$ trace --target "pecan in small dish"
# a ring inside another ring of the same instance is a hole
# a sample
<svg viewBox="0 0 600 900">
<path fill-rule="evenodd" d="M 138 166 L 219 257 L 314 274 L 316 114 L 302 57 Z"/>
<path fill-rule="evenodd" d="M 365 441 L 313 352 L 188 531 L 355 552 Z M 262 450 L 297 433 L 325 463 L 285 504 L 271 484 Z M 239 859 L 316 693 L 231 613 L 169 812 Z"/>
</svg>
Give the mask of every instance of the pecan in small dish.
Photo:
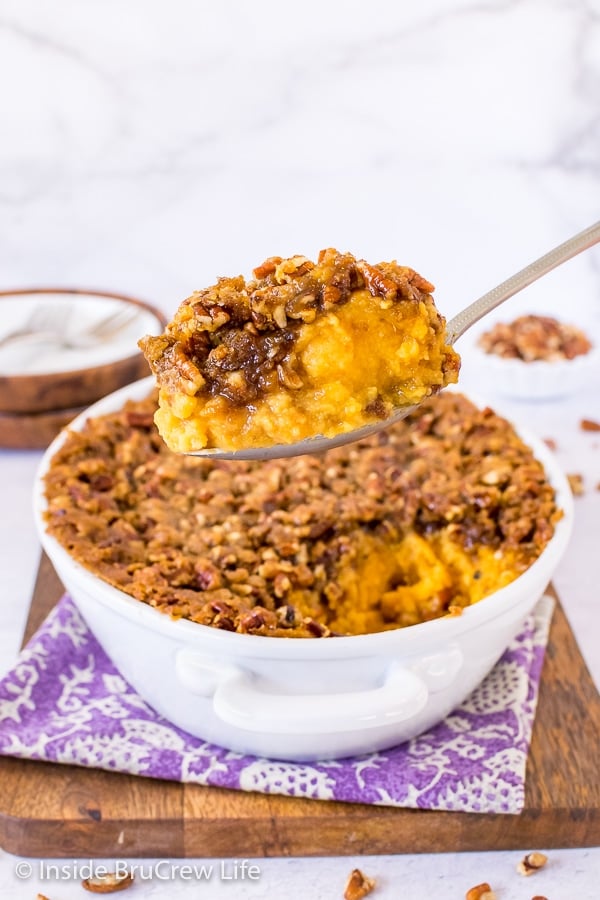
<svg viewBox="0 0 600 900">
<path fill-rule="evenodd" d="M 485 352 L 505 358 L 514 358 L 527 362 L 569 360 L 589 352 L 592 348 L 591 342 L 581 330 L 572 325 L 563 323 L 552 317 L 536 315 L 524 315 L 508 323 L 498 323 L 480 337 L 478 344 Z"/>
</svg>

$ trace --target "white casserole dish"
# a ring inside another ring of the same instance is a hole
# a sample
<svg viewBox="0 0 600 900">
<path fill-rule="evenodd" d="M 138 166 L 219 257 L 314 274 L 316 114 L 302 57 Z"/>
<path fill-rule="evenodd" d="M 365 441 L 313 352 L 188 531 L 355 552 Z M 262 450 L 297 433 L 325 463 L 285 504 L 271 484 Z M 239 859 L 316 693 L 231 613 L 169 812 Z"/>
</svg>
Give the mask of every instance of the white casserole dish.
<svg viewBox="0 0 600 900">
<path fill-rule="evenodd" d="M 35 517 L 41 541 L 63 583 L 107 654 L 140 695 L 168 720 L 191 734 L 235 751 L 273 758 L 301 761 L 342 757 L 388 748 L 431 728 L 466 698 L 494 665 L 546 588 L 568 542 L 573 516 L 571 491 L 553 456 L 539 439 L 518 429 L 546 470 L 564 514 L 550 543 L 532 566 L 515 581 L 456 616 L 439 619 L 406 628 L 374 634 L 328 639 L 272 638 L 228 632 L 182 620 L 177 621 L 109 585 L 77 563 L 45 529 L 43 477 L 65 434 L 59 435 L 44 454 L 37 475 L 34 495 Z M 79 430 L 87 418 L 115 411 L 128 399 L 142 399 L 154 386 L 151 377 L 120 390 L 93 405 L 68 427 Z"/>
</svg>

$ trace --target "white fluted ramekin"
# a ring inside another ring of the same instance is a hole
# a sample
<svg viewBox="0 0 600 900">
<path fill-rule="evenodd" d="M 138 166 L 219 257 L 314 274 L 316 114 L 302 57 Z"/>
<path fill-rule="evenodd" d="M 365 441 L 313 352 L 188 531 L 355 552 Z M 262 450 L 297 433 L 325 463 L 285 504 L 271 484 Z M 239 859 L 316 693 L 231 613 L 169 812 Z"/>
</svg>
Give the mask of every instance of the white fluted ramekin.
<svg viewBox="0 0 600 900">
<path fill-rule="evenodd" d="M 177 621 L 102 581 L 76 561 L 44 528 L 44 475 L 65 436 L 61 434 L 48 448 L 39 468 L 35 486 L 35 517 L 42 544 L 63 583 L 107 654 L 140 695 L 164 717 L 189 733 L 235 751 L 281 759 L 303 761 L 342 757 L 391 747 L 430 728 L 462 702 L 492 668 L 543 593 L 568 543 L 573 518 L 571 490 L 551 453 L 539 439 L 518 429 L 546 470 L 564 514 L 544 552 L 521 577 L 458 615 L 392 631 L 330 639 L 273 638 L 227 632 L 181 619 Z M 69 426 L 79 430 L 87 418 L 118 410 L 127 399 L 140 399 L 149 393 L 153 381 L 146 378 L 99 401 Z"/>
<path fill-rule="evenodd" d="M 539 360 L 528 362 L 515 358 L 505 358 L 486 352 L 475 343 L 462 353 L 462 369 L 477 386 L 477 390 L 488 396 L 499 396 L 517 400 L 550 401 L 576 395 L 594 385 L 600 385 L 600 347 L 595 346 L 587 353 L 571 359 L 549 361 Z"/>
</svg>

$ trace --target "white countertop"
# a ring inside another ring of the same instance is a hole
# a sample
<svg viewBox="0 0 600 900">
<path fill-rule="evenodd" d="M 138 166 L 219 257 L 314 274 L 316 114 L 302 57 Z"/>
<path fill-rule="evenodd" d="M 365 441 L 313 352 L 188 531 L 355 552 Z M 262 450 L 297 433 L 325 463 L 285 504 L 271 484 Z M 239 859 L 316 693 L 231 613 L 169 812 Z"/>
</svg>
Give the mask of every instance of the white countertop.
<svg viewBox="0 0 600 900">
<path fill-rule="evenodd" d="M 298 7 L 267 0 L 205 4 L 182 0 L 165 5 L 152 0 L 79 4 L 5 0 L 0 20 L 0 101 L 0 287 L 76 286 L 138 294 L 171 313 L 185 296 L 221 275 L 246 274 L 268 255 L 316 254 L 321 247 L 336 246 L 372 261 L 396 258 L 435 282 L 437 305 L 447 317 L 540 254 L 600 218 L 600 140 L 597 117 L 600 88 L 600 20 L 592 2 L 425 0 L 411 5 L 379 0 L 367 3 L 306 0 Z M 219 860 L 206 883 L 186 880 L 179 869 L 168 882 L 168 897 L 342 897 L 346 876 L 355 864 L 379 880 L 373 898 L 461 898 L 470 886 L 488 880 L 501 900 L 547 896 L 549 900 L 597 899 L 600 848 L 551 852 L 546 870 L 525 881 L 514 872 L 521 852 L 321 859 L 261 859 L 258 880 L 222 879 Z M 600 684 L 600 554 L 600 435 L 580 431 L 581 417 L 600 419 L 598 392 L 590 389 L 575 401 L 497 403 L 517 421 L 558 443 L 557 455 L 566 471 L 584 474 L 586 492 L 576 500 L 575 534 L 554 580 L 596 684 Z M 0 671 L 6 671 L 18 653 L 39 554 L 28 498 L 39 453 L 0 451 L 0 542 L 4 586 L 0 595 Z M 595 247 L 510 301 L 502 316 L 532 311 L 560 315 L 600 339 L 600 249 Z M 40 891 L 53 900 L 82 897 L 76 870 L 59 882 L 41 879 L 40 861 L 32 860 L 32 877 L 18 880 L 15 858 L 0 850 L 0 896 L 28 900 Z M 158 876 L 137 882 L 130 897 L 164 897 L 166 881 Z M 477 375 L 466 358 L 461 383 L 477 391 Z"/>
</svg>

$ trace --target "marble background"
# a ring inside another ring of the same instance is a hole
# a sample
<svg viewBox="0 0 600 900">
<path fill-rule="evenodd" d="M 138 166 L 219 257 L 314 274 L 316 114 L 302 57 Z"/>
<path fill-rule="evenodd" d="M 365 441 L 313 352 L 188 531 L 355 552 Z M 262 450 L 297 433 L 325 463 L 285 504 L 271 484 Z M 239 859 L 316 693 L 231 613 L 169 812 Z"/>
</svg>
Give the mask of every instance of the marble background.
<svg viewBox="0 0 600 900">
<path fill-rule="evenodd" d="M 438 308 L 449 316 L 531 260 L 600 217 L 600 8 L 598 0 L 447 0 L 277 3 L 271 0 L 205 2 L 141 0 L 0 0 L 0 288 L 54 285 L 111 289 L 140 295 L 171 312 L 185 296 L 221 275 L 246 274 L 266 256 L 299 252 L 310 256 L 331 245 L 374 261 L 396 257 L 435 283 Z M 513 870 L 520 853 L 364 859 L 367 874 L 382 875 L 377 897 L 396 897 L 399 883 L 405 900 L 461 897 L 470 886 L 489 878 L 502 900 L 516 900 L 539 892 L 555 900 L 596 899 L 600 850 L 552 852 L 550 868 L 525 886 Z M 16 651 L 37 561 L 38 546 L 31 523 L 29 494 L 38 454 L 2 452 L 0 540 L 5 586 L 1 599 L 3 663 Z M 501 318 L 529 310 L 560 314 L 600 338 L 600 247 L 583 254 L 509 302 Z M 212 884 L 209 896 L 341 896 L 348 870 L 361 859 L 263 861 L 259 886 Z M 579 584 L 581 601 L 574 610 L 590 659 L 598 642 L 587 629 L 599 575 L 595 550 L 599 494 L 591 490 L 578 506 L 578 537 L 562 570 L 562 585 Z M 582 461 L 577 416 L 594 414 L 595 394 L 575 410 L 534 409 L 531 420 L 560 431 L 559 414 L 569 423 L 562 441 L 565 467 L 597 473 L 597 452 L 589 442 Z M 16 881 L 14 860 L 0 850 L 1 895 L 29 898 L 36 889 L 70 898 L 81 895 L 78 883 L 48 884 Z M 199 886 L 179 881 L 169 885 L 169 896 L 197 896 Z M 138 884 L 136 896 L 165 896 L 163 883 Z"/>
<path fill-rule="evenodd" d="M 439 308 L 449 315 L 538 255 L 597 219 L 600 194 L 600 9 L 597 0 L 437 0 L 409 3 L 306 0 L 300 5 L 261 0 L 251 3 L 136 0 L 94 2 L 3 0 L 0 6 L 0 119 L 3 136 L 0 146 L 0 286 L 66 284 L 132 291 L 172 310 L 189 293 L 222 275 L 246 273 L 266 256 L 299 252 L 312 256 L 323 246 L 335 246 L 372 260 L 393 258 L 412 266 L 436 284 Z M 511 302 L 511 309 L 563 309 L 600 327 L 600 254 L 588 253 Z"/>
</svg>

